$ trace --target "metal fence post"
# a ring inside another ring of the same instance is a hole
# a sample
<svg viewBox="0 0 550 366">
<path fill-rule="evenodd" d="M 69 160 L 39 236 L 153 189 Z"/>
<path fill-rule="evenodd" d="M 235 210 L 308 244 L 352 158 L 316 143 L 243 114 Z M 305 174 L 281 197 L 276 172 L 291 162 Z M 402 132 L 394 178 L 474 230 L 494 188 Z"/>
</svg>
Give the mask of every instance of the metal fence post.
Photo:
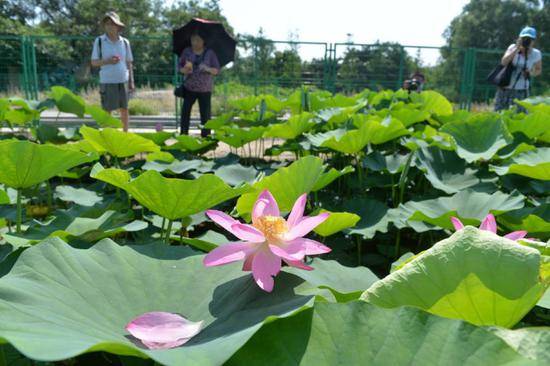
<svg viewBox="0 0 550 366">
<path fill-rule="evenodd" d="M 399 67 L 397 84 L 396 85 L 396 89 L 400 89 L 402 87 L 403 83 L 404 70 L 404 66 L 405 50 L 403 46 L 401 46 L 400 49 L 401 49 L 400 56 L 400 60 Z"/>
<path fill-rule="evenodd" d="M 30 55 L 29 59 L 30 57 L 29 71 L 31 78 L 30 82 L 32 92 L 31 93 L 33 99 L 38 100 L 38 89 L 39 91 L 38 82 L 38 74 L 37 70 L 36 51 L 34 36 L 30 36 L 28 40 L 28 48 Z"/>
<path fill-rule="evenodd" d="M 26 56 L 27 54 L 25 50 L 26 46 L 26 36 L 22 36 L 20 37 L 20 41 L 21 51 L 20 49 L 21 57 L 21 66 L 23 77 L 23 89 L 25 96 L 26 99 L 30 99 L 29 80 L 27 61 Z"/>
<path fill-rule="evenodd" d="M 460 104 L 459 104 L 461 109 L 468 109 L 468 98 L 469 88 L 468 84 L 470 79 L 471 71 L 471 48 L 464 49 L 464 56 L 462 74 L 460 85 L 460 94 L 459 98 Z"/>
<path fill-rule="evenodd" d="M 258 95 L 258 69 L 257 64 L 258 50 L 257 45 L 256 38 L 252 38 L 253 46 L 253 79 L 254 91 L 254 95 Z"/>
</svg>

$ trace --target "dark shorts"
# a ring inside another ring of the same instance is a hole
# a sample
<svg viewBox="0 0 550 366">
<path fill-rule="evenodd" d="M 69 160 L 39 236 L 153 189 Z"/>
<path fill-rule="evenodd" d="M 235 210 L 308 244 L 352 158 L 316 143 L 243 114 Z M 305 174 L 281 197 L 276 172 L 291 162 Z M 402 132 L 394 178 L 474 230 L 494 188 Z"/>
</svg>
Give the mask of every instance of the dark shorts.
<svg viewBox="0 0 550 366">
<path fill-rule="evenodd" d="M 505 110 L 510 108 L 514 103 L 514 99 L 522 100 L 530 96 L 528 90 L 522 89 L 517 89 L 497 88 L 495 99 L 495 111 Z M 522 106 L 517 106 L 519 111 L 525 112 Z"/>
<path fill-rule="evenodd" d="M 105 84 L 100 84 L 100 92 L 101 102 L 102 108 L 108 111 L 112 111 L 118 109 L 128 109 L 128 83 L 107 83 Z"/>
</svg>

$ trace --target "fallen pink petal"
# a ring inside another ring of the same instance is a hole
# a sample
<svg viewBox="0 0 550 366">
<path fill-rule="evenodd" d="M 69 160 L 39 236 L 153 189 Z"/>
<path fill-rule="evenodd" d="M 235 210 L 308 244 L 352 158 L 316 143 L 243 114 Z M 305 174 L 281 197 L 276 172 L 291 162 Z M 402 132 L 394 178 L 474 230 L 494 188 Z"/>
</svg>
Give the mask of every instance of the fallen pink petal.
<svg viewBox="0 0 550 366">
<path fill-rule="evenodd" d="M 205 266 L 217 266 L 237 261 L 244 260 L 243 271 L 252 271 L 253 277 L 259 287 L 264 291 L 271 292 L 274 286 L 274 278 L 280 271 L 283 262 L 290 266 L 306 270 L 314 270 L 304 263 L 305 256 L 328 253 L 332 249 L 312 239 L 303 238 L 310 232 L 328 218 L 329 214 L 325 213 L 310 217 L 303 215 L 307 200 L 307 194 L 301 195 L 295 202 L 287 220 L 280 216 L 280 212 L 277 202 L 268 190 L 264 190 L 259 196 L 252 210 L 252 224 L 241 223 L 223 212 L 212 210 L 205 211 L 209 218 L 241 240 L 237 242 L 231 242 L 216 248 L 206 255 L 203 262 Z"/>
<path fill-rule="evenodd" d="M 479 227 L 480 230 L 489 231 L 497 235 L 497 227 L 496 220 L 493 214 L 489 213 L 482 222 Z M 515 241 L 523 238 L 527 235 L 527 231 L 515 231 L 508 234 L 504 235 L 504 237 Z M 459 219 L 455 217 L 451 217 L 451 221 L 456 231 L 458 231 L 464 228 L 464 224 Z"/>
<path fill-rule="evenodd" d="M 148 349 L 168 349 L 180 346 L 188 341 L 200 332 L 203 322 L 193 322 L 178 314 L 166 312 L 147 312 L 135 318 L 128 323 L 125 328 L 131 335 L 142 342 Z"/>
</svg>

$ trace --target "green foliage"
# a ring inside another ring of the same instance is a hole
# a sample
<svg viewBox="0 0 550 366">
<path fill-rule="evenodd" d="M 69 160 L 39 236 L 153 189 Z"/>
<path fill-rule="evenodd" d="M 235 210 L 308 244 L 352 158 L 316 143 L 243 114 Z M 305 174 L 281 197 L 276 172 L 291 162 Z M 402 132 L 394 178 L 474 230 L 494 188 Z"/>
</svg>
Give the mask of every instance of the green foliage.
<svg viewBox="0 0 550 366">
<path fill-rule="evenodd" d="M 41 145 L 26 141 L 8 140 L 0 142 L 0 173 L 0 182 L 10 187 L 18 189 L 30 187 L 47 180 L 54 176 L 78 165 L 96 160 L 97 156 L 74 151 L 50 145 Z"/>
<path fill-rule="evenodd" d="M 83 137 L 85 141 L 89 143 L 93 149 L 100 153 L 107 153 L 114 157 L 126 157 L 133 156 L 139 153 L 146 152 L 153 152 L 160 151 L 160 147 L 150 140 L 133 133 L 124 132 L 111 128 L 106 128 L 102 130 L 94 129 L 83 125 L 80 129 L 80 133 Z"/>
<path fill-rule="evenodd" d="M 92 171 L 91 177 L 108 183 L 125 190 L 144 206 L 163 217 L 172 220 L 181 219 L 187 216 L 204 211 L 218 204 L 250 190 L 247 185 L 235 188 L 231 188 L 219 178 L 213 175 L 203 175 L 195 180 L 189 180 L 165 178 L 157 171 L 149 170 L 132 181 L 127 171 L 119 169 L 105 169 L 97 164 Z"/>
<path fill-rule="evenodd" d="M 362 298 L 375 305 L 387 308 L 394 308 L 400 306 L 413 306 L 441 316 L 464 320 L 477 325 L 496 325 L 506 327 L 512 327 L 536 304 L 546 289 L 547 278 L 539 277 L 542 262 L 540 253 L 536 250 L 519 244 L 511 240 L 499 237 L 492 233 L 471 227 L 467 227 L 438 243 L 382 280 L 376 283 L 363 294 Z"/>
</svg>

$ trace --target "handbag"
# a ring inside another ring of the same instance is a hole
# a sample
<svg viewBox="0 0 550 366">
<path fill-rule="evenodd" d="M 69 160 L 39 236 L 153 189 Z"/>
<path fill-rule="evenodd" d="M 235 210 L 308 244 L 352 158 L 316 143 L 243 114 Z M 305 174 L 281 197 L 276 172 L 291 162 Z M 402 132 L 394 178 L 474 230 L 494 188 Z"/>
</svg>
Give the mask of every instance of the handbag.
<svg viewBox="0 0 550 366">
<path fill-rule="evenodd" d="M 499 63 L 489 74 L 487 77 L 488 82 L 495 85 L 499 87 L 505 87 L 510 85 L 512 73 L 514 68 L 511 61 L 505 66 Z"/>
<path fill-rule="evenodd" d="M 184 98 L 186 93 L 186 89 L 184 85 L 184 82 L 181 83 L 181 84 L 177 86 L 174 90 L 174 94 L 175 96 L 180 98 Z"/>
</svg>

